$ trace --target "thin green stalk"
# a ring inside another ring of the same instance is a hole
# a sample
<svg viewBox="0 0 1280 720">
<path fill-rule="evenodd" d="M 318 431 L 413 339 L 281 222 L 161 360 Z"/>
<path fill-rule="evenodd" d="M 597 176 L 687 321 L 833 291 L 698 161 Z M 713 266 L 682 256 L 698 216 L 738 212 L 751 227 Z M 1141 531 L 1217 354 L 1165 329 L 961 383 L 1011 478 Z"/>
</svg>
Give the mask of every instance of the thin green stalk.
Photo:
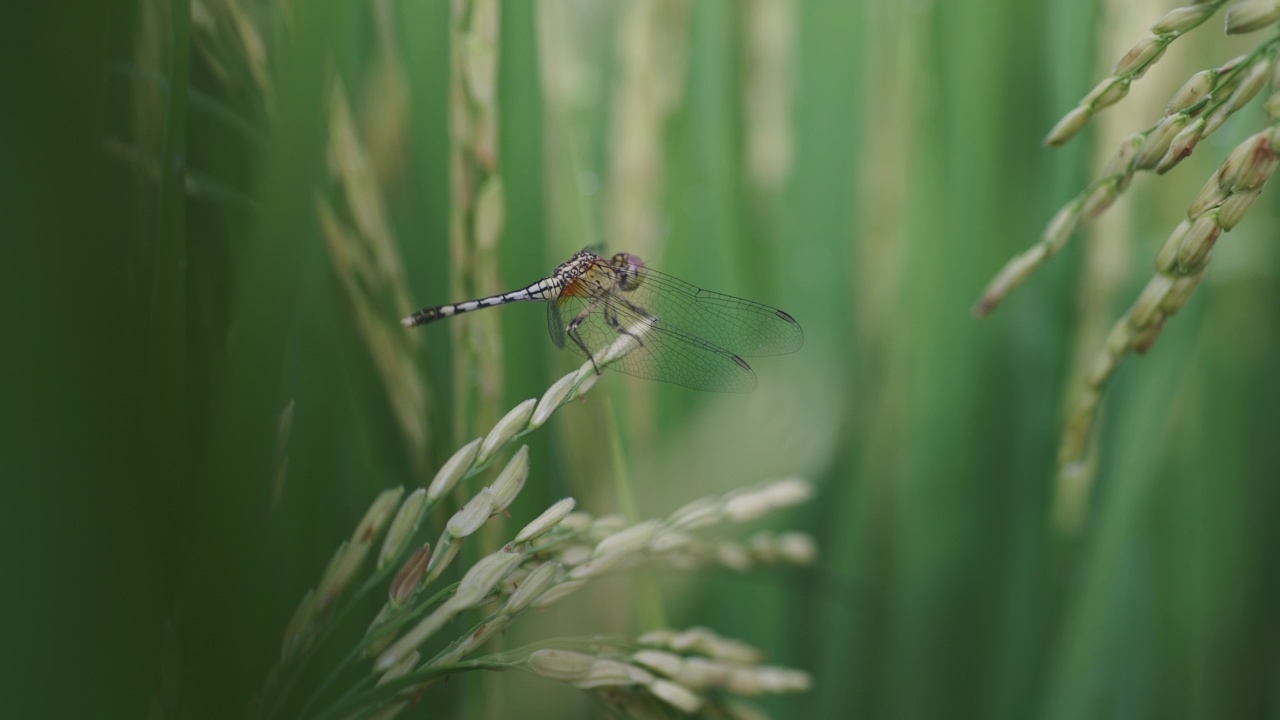
<svg viewBox="0 0 1280 720">
<path fill-rule="evenodd" d="M 603 405 L 608 428 L 613 469 L 616 501 L 620 512 L 632 523 L 637 522 L 638 516 L 629 469 L 628 452 L 621 432 L 618 414 L 610 398 L 606 396 Z M 636 592 L 635 618 L 639 627 L 662 627 L 667 624 L 666 615 L 659 590 L 651 572 L 638 572 L 634 584 Z"/>
<path fill-rule="evenodd" d="M 450 117 L 451 121 L 450 182 L 453 201 L 450 220 L 451 294 L 459 298 L 484 296 L 501 290 L 497 271 L 498 245 L 503 232 L 505 202 L 498 153 L 497 71 L 499 46 L 500 8 L 498 0 L 461 0 L 454 2 L 451 29 Z M 501 338 L 499 318 L 487 314 L 449 327 L 454 341 L 454 427 L 458 443 L 478 428 L 493 424 L 502 398 Z"/>
<path fill-rule="evenodd" d="M 442 666 L 426 667 L 379 685 L 367 692 L 333 704 L 325 711 L 315 716 L 314 720 L 330 720 L 349 717 L 365 709 L 377 709 L 369 706 L 381 695 L 390 700 L 400 690 L 425 683 L 433 679 L 457 673 L 484 670 L 504 671 L 514 669 L 510 662 L 476 659 Z"/>
<path fill-rule="evenodd" d="M 245 139 L 249 140 L 259 147 L 265 146 L 267 138 L 261 129 L 223 103 L 197 88 L 189 87 L 187 101 L 192 109 L 199 110 L 220 121 L 227 127 L 240 133 Z M 123 76 L 143 81 L 157 88 L 167 96 L 169 91 L 169 81 L 166 77 L 131 63 L 122 62 L 113 65 L 113 70 Z"/>
<path fill-rule="evenodd" d="M 158 224 L 159 230 L 152 269 L 149 339 L 149 355 L 155 376 L 166 388 L 169 403 L 180 403 L 182 383 L 186 284 L 186 208 L 185 172 L 187 132 L 190 40 L 190 5 L 186 2 L 175 2 L 170 9 L 169 85 L 173 90 L 167 97 L 163 150 L 159 183 Z M 170 409 L 180 411 L 181 406 Z"/>
<path fill-rule="evenodd" d="M 393 632 L 425 614 L 456 590 L 458 583 L 454 582 L 442 588 L 429 600 L 405 607 L 405 612 L 396 615 L 375 629 L 371 628 L 335 666 L 316 687 L 312 694 L 303 705 L 299 717 L 306 717 L 311 709 L 322 699 L 325 690 L 343 673 L 355 665 L 362 657 L 371 640 L 381 637 L 386 632 Z M 381 571 L 375 572 L 352 596 L 351 600 L 336 614 L 315 642 L 317 646 L 324 642 L 358 604 L 357 600 L 375 587 L 381 585 L 390 571 L 399 569 L 398 563 L 390 563 Z M 315 654 L 311 653 L 300 659 L 294 674 L 300 675 Z M 360 689 L 358 683 L 334 701 L 341 701 Z M 267 718 L 273 716 L 284 702 L 281 698 Z"/>
</svg>

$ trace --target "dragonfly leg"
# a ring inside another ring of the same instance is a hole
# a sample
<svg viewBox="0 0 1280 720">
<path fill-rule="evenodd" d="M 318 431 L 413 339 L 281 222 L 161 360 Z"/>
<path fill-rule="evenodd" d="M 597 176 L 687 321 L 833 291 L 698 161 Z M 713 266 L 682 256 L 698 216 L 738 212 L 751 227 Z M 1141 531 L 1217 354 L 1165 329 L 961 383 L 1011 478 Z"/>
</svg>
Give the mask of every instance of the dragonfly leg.
<svg viewBox="0 0 1280 720">
<path fill-rule="evenodd" d="M 599 301 L 596 300 L 588 305 L 569 322 L 566 327 L 566 333 L 577 345 L 590 360 L 597 375 L 601 375 L 601 369 L 596 363 L 594 355 L 581 338 L 578 329 L 594 309 Z"/>
<path fill-rule="evenodd" d="M 618 319 L 617 310 L 613 303 L 606 300 L 604 315 L 606 321 L 614 331 L 620 335 L 625 335 L 630 337 L 636 341 L 639 345 L 643 345 L 643 338 L 622 325 Z M 631 310 L 641 317 L 651 320 L 656 319 L 633 304 L 621 298 L 616 298 L 621 302 L 628 306 Z"/>
</svg>

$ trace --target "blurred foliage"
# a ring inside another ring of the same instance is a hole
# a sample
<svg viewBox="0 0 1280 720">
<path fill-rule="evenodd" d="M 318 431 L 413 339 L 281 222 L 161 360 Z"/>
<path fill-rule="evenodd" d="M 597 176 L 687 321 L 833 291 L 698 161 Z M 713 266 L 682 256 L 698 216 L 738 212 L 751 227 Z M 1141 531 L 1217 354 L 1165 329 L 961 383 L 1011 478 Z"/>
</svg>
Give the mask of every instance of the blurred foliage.
<svg viewBox="0 0 1280 720">
<path fill-rule="evenodd" d="M 679 627 L 701 623 L 768 649 L 769 661 L 810 670 L 816 689 L 767 704 L 777 717 L 1280 717 L 1280 346 L 1274 187 L 1220 245 L 1205 283 L 1146 358 L 1122 364 L 1103 401 L 1093 485 L 1070 532 L 1055 522 L 1054 454 L 1065 402 L 1109 325 L 1138 293 L 1157 249 L 1224 154 L 1260 123 L 1248 107 L 1170 175 L 1138 177 L 1125 199 L 985 322 L 968 311 L 1002 261 L 1030 245 L 1053 212 L 1087 183 L 1126 133 L 1153 123 L 1184 78 L 1254 46 L 1207 27 L 1180 40 L 1135 88 L 1065 149 L 1042 149 L 1043 135 L 1167 7 L 1155 2 L 854 3 L 789 0 L 600 3 L 581 0 L 496 2 L 496 154 L 504 198 L 502 234 L 485 267 L 460 266 L 451 248 L 451 18 L 447 2 L 80 0 L 0 9 L 0 231 L 5 337 L 0 472 L 5 488 L 5 717 L 241 717 L 261 687 L 292 609 L 380 489 L 425 484 L 445 457 L 483 428 L 458 426 L 488 381 L 498 412 L 540 392 L 576 362 L 547 341 L 542 307 L 493 309 L 499 378 L 477 378 L 467 333 L 435 326 L 404 334 L 396 320 L 415 306 L 445 302 L 482 272 L 512 288 L 538 279 L 580 246 L 602 242 L 683 279 L 785 308 L 806 328 L 802 352 L 755 363 L 761 386 L 752 396 L 703 395 L 612 374 L 530 439 L 531 477 L 504 534 L 567 494 L 594 513 L 662 514 L 690 499 L 793 473 L 813 478 L 821 497 L 791 522 L 818 535 L 825 559 L 811 574 L 659 573 L 621 579 L 515 627 L 504 642 L 591 632 L 642 632 L 661 618 Z M 575 690 L 528 676 L 457 677 L 406 716 L 567 717 L 598 713 Z"/>
</svg>

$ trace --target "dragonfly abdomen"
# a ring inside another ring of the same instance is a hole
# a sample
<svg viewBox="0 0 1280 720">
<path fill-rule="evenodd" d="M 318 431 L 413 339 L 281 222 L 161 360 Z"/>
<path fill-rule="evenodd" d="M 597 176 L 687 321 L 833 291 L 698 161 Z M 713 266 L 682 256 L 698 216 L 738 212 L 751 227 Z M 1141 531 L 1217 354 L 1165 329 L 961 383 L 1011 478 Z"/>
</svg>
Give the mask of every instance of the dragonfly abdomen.
<svg viewBox="0 0 1280 720">
<path fill-rule="evenodd" d="M 483 298 L 421 309 L 401 321 L 405 327 L 414 327 L 426 324 L 437 320 L 480 309 L 509 303 L 527 301 L 542 301 L 552 299 L 558 295 L 560 287 L 552 278 L 541 281 L 523 289 Z"/>
</svg>

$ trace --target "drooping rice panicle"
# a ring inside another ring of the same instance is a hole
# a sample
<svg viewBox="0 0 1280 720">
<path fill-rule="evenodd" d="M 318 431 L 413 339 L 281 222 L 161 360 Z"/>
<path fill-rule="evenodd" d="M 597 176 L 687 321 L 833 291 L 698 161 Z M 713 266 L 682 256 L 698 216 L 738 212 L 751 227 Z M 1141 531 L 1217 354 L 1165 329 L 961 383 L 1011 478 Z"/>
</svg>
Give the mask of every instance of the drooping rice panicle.
<svg viewBox="0 0 1280 720">
<path fill-rule="evenodd" d="M 1251 136 L 1237 146 L 1208 181 L 1188 210 L 1185 218 L 1172 232 L 1157 255 L 1156 272 L 1127 313 L 1118 320 L 1083 379 L 1083 387 L 1068 413 L 1058 456 L 1061 473 L 1079 473 L 1089 445 L 1102 395 L 1120 360 L 1131 352 L 1146 353 L 1154 344 L 1166 320 L 1182 308 L 1203 280 L 1213 247 L 1221 234 L 1235 227 L 1258 196 L 1280 160 L 1280 118 L 1273 115 L 1270 127 Z"/>
<path fill-rule="evenodd" d="M 1096 85 L 1080 102 L 1059 121 L 1045 138 L 1045 144 L 1051 146 L 1062 145 L 1076 135 L 1095 114 L 1125 97 L 1132 82 L 1139 78 L 1162 57 L 1168 46 L 1176 39 L 1199 26 L 1225 4 L 1226 0 L 1202 0 L 1170 11 L 1150 28 L 1149 33 L 1135 43 L 1113 67 L 1110 74 Z"/>
<path fill-rule="evenodd" d="M 1140 170 L 1167 172 L 1192 153 L 1196 144 L 1216 131 L 1225 121 L 1255 97 L 1267 81 L 1278 41 L 1272 39 L 1246 55 L 1236 58 L 1217 68 L 1196 73 L 1170 99 L 1163 118 L 1154 125 L 1125 139 L 1102 171 L 1101 175 L 1058 211 L 1046 226 L 1038 243 L 1008 261 L 987 285 L 972 311 L 978 318 L 987 315 L 1013 290 L 1064 247 L 1076 230 L 1105 212 L 1128 188 L 1135 173 Z"/>
</svg>

